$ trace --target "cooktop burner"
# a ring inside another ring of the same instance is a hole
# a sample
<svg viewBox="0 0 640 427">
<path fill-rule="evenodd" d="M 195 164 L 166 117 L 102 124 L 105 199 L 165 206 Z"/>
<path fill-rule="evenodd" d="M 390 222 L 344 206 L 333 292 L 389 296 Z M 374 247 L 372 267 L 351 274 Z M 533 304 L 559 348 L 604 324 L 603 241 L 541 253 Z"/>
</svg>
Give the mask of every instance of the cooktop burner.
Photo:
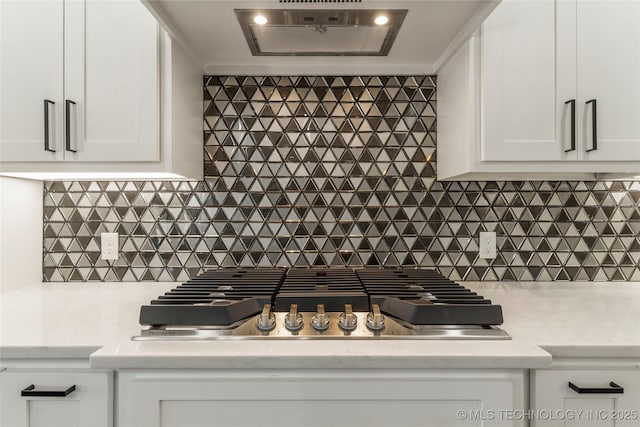
<svg viewBox="0 0 640 427">
<path fill-rule="evenodd" d="M 217 339 L 222 337 L 301 338 L 463 338 L 508 339 L 508 335 L 496 327 L 503 322 L 501 307 L 432 270 L 422 269 L 338 269 L 230 268 L 208 271 L 183 284 L 141 307 L 140 322 L 145 328 L 137 339 L 172 337 Z"/>
<path fill-rule="evenodd" d="M 324 304 L 325 311 L 340 311 L 344 309 L 345 304 L 351 304 L 353 311 L 370 311 L 369 298 L 358 276 L 353 270 L 339 269 L 332 270 L 326 269 L 305 270 L 299 269 L 292 269 L 288 273 L 275 298 L 275 311 L 288 311 L 291 304 L 298 304 L 298 311 L 315 311 L 318 304 Z"/>
</svg>

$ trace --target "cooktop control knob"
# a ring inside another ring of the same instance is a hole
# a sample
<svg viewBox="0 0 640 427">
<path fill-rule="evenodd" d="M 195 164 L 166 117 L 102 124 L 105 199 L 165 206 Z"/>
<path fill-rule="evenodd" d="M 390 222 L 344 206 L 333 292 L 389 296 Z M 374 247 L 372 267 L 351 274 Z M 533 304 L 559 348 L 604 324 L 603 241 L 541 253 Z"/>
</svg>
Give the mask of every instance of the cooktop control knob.
<svg viewBox="0 0 640 427">
<path fill-rule="evenodd" d="M 351 331 L 357 328 L 357 316 L 353 313 L 351 304 L 345 304 L 345 311 L 340 314 L 338 322 L 341 329 L 347 331 Z"/>
<path fill-rule="evenodd" d="M 319 331 L 323 331 L 329 328 L 330 325 L 329 316 L 325 313 L 324 304 L 317 304 L 317 312 L 312 316 L 311 324 L 313 328 Z"/>
<path fill-rule="evenodd" d="M 381 312 L 378 304 L 372 304 L 372 312 L 368 313 L 367 318 L 367 326 L 370 330 L 377 331 L 384 329 L 385 325 L 383 324 L 385 323 L 383 314 Z"/>
<path fill-rule="evenodd" d="M 291 304 L 289 313 L 285 314 L 285 326 L 287 330 L 293 331 L 297 331 L 303 327 L 303 319 L 301 314 L 297 312 L 298 307 L 297 304 Z"/>
<path fill-rule="evenodd" d="M 274 313 L 271 312 L 271 304 L 266 304 L 263 306 L 262 313 L 258 317 L 257 328 L 262 331 L 269 331 L 275 328 L 276 324 L 276 319 Z"/>
</svg>

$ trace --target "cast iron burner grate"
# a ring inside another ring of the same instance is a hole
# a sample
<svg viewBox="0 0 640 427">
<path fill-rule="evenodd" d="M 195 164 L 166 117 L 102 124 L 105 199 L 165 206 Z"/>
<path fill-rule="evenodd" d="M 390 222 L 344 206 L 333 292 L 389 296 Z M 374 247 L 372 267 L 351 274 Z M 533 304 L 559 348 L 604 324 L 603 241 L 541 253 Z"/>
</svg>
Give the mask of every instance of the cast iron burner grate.
<svg viewBox="0 0 640 427">
<path fill-rule="evenodd" d="M 275 299 L 275 311 L 287 312 L 292 304 L 298 304 L 298 311 L 315 312 L 318 304 L 324 304 L 325 311 L 343 311 L 346 304 L 351 304 L 354 311 L 369 311 L 369 298 L 358 277 L 353 270 L 341 269 L 290 269 Z"/>
<path fill-rule="evenodd" d="M 501 306 L 450 280 L 433 270 L 417 269 L 325 269 L 225 268 L 216 270 L 210 270 L 183 284 L 141 307 L 140 324 L 155 327 L 180 326 L 191 326 L 207 328 L 232 328 L 256 315 L 269 316 L 268 311 L 282 316 L 296 306 L 298 312 L 314 313 L 320 309 L 328 313 L 342 313 L 349 304 L 353 312 L 365 316 L 379 308 L 382 313 L 413 329 L 428 326 L 456 325 L 486 327 L 501 325 L 503 321 Z M 263 312 L 268 304 L 267 313 Z"/>
<path fill-rule="evenodd" d="M 494 305 L 491 301 L 464 287 L 446 278 L 434 270 L 410 269 L 363 269 L 356 271 L 366 291 L 369 295 L 371 304 L 379 304 L 382 312 L 412 325 L 499 325 L 503 323 L 502 309 L 500 305 Z"/>
<path fill-rule="evenodd" d="M 150 304 L 141 307 L 140 324 L 153 326 L 170 325 L 198 326 L 205 325 L 230 325 L 259 313 L 264 305 L 271 303 L 286 273 L 286 269 L 270 269 L 266 268 L 244 269 L 228 268 L 230 269 L 210 270 L 160 296 Z"/>
</svg>

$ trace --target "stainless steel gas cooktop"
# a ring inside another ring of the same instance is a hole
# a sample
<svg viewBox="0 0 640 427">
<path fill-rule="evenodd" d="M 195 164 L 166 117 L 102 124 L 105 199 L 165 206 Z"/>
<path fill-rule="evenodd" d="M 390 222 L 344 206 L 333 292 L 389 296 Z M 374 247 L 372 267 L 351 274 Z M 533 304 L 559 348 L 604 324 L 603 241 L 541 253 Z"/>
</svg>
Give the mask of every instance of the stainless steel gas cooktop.
<svg viewBox="0 0 640 427">
<path fill-rule="evenodd" d="M 136 340 L 255 339 L 510 339 L 507 333 L 497 327 L 503 323 L 501 307 L 432 270 L 424 269 L 280 269 L 254 268 L 250 269 L 228 268 L 208 271 L 183 284 L 141 307 L 140 322 L 143 328 Z"/>
</svg>

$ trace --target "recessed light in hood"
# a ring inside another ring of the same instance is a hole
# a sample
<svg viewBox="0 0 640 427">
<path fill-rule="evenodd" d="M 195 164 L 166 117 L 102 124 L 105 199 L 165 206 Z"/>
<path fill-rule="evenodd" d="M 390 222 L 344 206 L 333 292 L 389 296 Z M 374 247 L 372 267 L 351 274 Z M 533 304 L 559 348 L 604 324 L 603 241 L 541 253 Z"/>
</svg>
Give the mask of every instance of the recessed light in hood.
<svg viewBox="0 0 640 427">
<path fill-rule="evenodd" d="M 302 9 L 286 10 L 278 10 L 274 9 L 264 10 L 236 9 L 235 13 L 253 56 L 387 56 L 404 20 L 407 10 L 307 10 Z M 266 18 L 267 23 L 263 25 L 256 25 L 254 19 L 258 15 Z M 381 16 L 387 17 L 387 23 L 380 24 Z"/>
</svg>

